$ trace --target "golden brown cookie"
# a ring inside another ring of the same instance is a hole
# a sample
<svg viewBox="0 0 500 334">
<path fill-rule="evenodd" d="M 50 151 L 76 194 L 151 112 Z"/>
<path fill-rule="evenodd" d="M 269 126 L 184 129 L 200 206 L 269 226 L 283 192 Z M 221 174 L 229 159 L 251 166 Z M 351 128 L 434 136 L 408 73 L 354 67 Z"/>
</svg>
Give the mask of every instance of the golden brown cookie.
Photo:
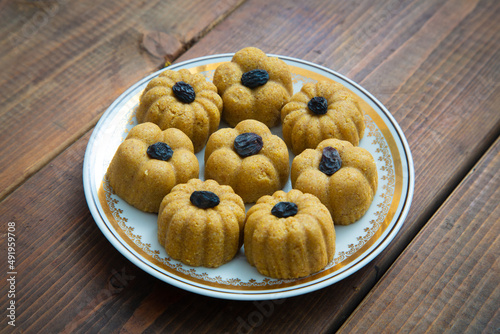
<svg viewBox="0 0 500 334">
<path fill-rule="evenodd" d="M 193 146 L 189 138 L 180 130 L 172 128 L 163 131 L 156 125 L 150 122 L 137 125 L 131 130 L 125 140 L 118 148 L 107 170 L 107 177 L 114 192 L 128 203 L 143 211 L 150 212 L 157 212 L 163 198 L 176 184 L 186 182 L 190 179 L 199 177 L 199 163 L 193 152 Z"/>
<path fill-rule="evenodd" d="M 188 69 L 182 69 L 178 71 L 166 70 L 150 81 L 141 96 L 136 116 L 139 123 L 146 122 L 152 122 L 158 125 L 162 130 L 173 127 L 182 130 L 193 142 L 195 152 L 199 152 L 203 148 L 211 133 L 217 130 L 220 122 L 220 114 L 222 110 L 222 100 L 217 92 L 217 88 L 201 74 L 192 74 Z"/>
<path fill-rule="evenodd" d="M 320 143 L 316 149 L 306 149 L 299 155 L 295 157 L 292 163 L 291 174 L 292 187 L 317 196 L 329 210 L 335 224 L 346 225 L 353 223 L 362 217 L 370 207 L 377 189 L 378 179 L 376 164 L 371 154 L 363 148 L 355 147 L 350 142 L 333 139 L 328 139 Z"/>
<path fill-rule="evenodd" d="M 185 184 L 177 185 L 162 201 L 158 218 L 158 239 L 170 257 L 192 266 L 217 267 L 230 261 L 235 255 L 243 243 L 243 231 L 245 215 L 245 208 L 242 199 L 228 186 L 223 186 L 212 180 L 202 181 L 198 179 L 193 179 Z"/>
<path fill-rule="evenodd" d="M 288 192 L 278 191 L 271 196 L 265 196 L 259 199 L 256 204 L 249 209 L 245 224 L 244 242 L 245 246 L 245 254 L 249 263 L 257 268 L 260 273 L 266 276 L 285 279 L 303 277 L 319 271 L 332 261 L 335 251 L 335 231 L 333 221 L 327 208 L 314 196 L 310 194 L 305 194 L 298 190 L 292 190 Z"/>
<path fill-rule="evenodd" d="M 281 111 L 281 117 L 283 128 L 283 138 L 294 154 L 297 155 L 307 148 L 316 148 L 321 141 L 332 138 L 350 141 L 353 145 L 358 146 L 360 140 L 363 136 L 365 127 L 363 114 L 353 94 L 345 88 L 342 84 L 328 81 L 322 81 L 315 83 L 306 83 L 299 92 L 293 95 L 290 102 L 285 105 Z"/>
<path fill-rule="evenodd" d="M 236 52 L 231 61 L 218 66 L 214 74 L 213 83 L 217 86 L 219 93 L 222 97 L 224 106 L 222 116 L 229 125 L 233 127 L 240 122 L 247 119 L 255 119 L 270 127 L 278 125 L 280 121 L 280 110 L 289 100 L 293 92 L 293 88 L 290 70 L 285 62 L 275 57 L 269 57 L 258 48 L 249 47 Z"/>
<path fill-rule="evenodd" d="M 277 190 L 282 189 L 288 180 L 289 172 L 289 158 L 287 146 L 280 137 L 273 135 L 267 126 L 255 120 L 246 120 L 241 122 L 234 128 L 224 128 L 217 131 L 210 137 L 205 150 L 205 179 L 213 179 L 221 184 L 230 185 L 238 195 L 242 197 L 245 203 L 253 203 L 260 197 L 267 194 L 271 194 Z"/>
</svg>

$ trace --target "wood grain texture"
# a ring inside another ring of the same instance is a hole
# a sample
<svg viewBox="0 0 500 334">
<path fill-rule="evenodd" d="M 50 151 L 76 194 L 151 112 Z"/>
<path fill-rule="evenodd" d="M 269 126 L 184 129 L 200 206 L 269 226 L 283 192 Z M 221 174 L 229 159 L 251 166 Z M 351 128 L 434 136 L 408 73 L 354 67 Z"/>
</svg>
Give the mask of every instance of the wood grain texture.
<svg viewBox="0 0 500 334">
<path fill-rule="evenodd" d="M 122 327 L 126 318 L 136 329 L 148 324 L 148 318 L 140 316 L 140 323 L 133 320 L 149 305 L 148 309 L 154 306 L 155 311 L 147 315 L 156 317 L 155 312 L 173 311 L 175 301 L 188 293 L 160 282 L 137 268 L 121 255 L 103 236 L 90 214 L 84 198 L 81 173 L 85 148 L 89 134 L 65 151 L 1 203 L 1 218 L 16 223 L 16 289 L 17 317 L 16 332 L 37 333 L 59 333 L 92 332 L 101 329 Z M 0 248 L 5 255 L 7 224 L 2 224 Z M 3 320 L 0 327 L 2 333 L 12 333 L 12 328 Z M 0 304 L 7 305 L 7 293 L 1 293 Z M 124 313 L 120 310 L 125 304 L 127 309 Z M 142 311 L 133 312 L 140 305 Z"/>
<path fill-rule="evenodd" d="M 242 302 L 221 300 L 195 295 L 170 286 L 142 272 L 114 249 L 97 228 L 87 208 L 82 190 L 81 165 L 89 133 L 76 141 L 1 202 L 0 211 L 5 219 L 16 222 L 19 234 L 19 296 L 18 323 L 20 331 L 41 333 L 64 332 L 189 332 L 283 332 L 312 333 L 331 332 L 339 328 L 487 149 L 500 134 L 499 93 L 500 65 L 498 16 L 500 3 L 493 1 L 404 1 L 350 2 L 312 1 L 304 2 L 248 0 L 189 48 L 177 61 L 212 54 L 236 51 L 251 44 L 267 52 L 298 57 L 329 67 L 359 82 L 385 104 L 400 124 L 410 143 L 416 167 L 416 187 L 413 205 L 406 223 L 389 248 L 362 270 L 335 285 L 309 294 L 283 300 L 263 302 Z M 88 119 L 94 120 L 120 92 L 158 65 L 152 60 L 137 59 L 131 64 L 124 64 L 111 43 L 100 56 L 89 52 L 80 58 L 82 68 L 65 67 L 90 78 L 77 85 L 81 90 L 70 104 L 67 94 L 56 95 L 67 106 L 82 104 L 87 113 L 91 104 L 95 107 Z M 57 104 L 44 100 L 43 84 L 60 87 L 60 83 L 36 71 L 30 107 L 58 108 Z M 116 82 L 115 96 L 101 93 L 102 88 L 91 70 L 94 66 L 107 73 L 110 87 Z M 73 125 L 72 111 L 61 122 L 74 139 L 87 130 L 81 125 Z M 115 41 L 130 38 L 127 34 L 117 34 L 110 26 L 98 39 Z M 145 22 L 155 22 L 147 17 L 159 14 L 137 10 Z M 15 20 L 6 25 L 7 30 L 24 22 Z M 54 134 L 53 143 L 61 138 L 62 128 Z M 55 55 L 55 50 L 45 50 L 40 46 L 45 55 Z M 6 295 L 1 294 L 0 305 L 5 305 Z M 5 249 L 5 238 L 1 238 L 0 249 Z M 82 22 L 81 33 L 90 29 Z M 42 120 L 35 117 L 30 125 Z M 52 22 L 66 21 L 66 16 Z M 80 118 L 87 117 L 76 109 Z M 147 30 L 160 30 L 152 25 Z M 109 8 L 120 8 L 119 3 Z M 87 95 L 95 90 L 98 94 Z"/>
<path fill-rule="evenodd" d="M 385 275 L 340 330 L 339 333 L 423 332 L 480 333 L 494 333 L 500 329 L 500 270 L 499 266 L 500 250 L 500 159 L 500 139 L 493 146 L 467 176 Z"/>
<path fill-rule="evenodd" d="M 0 99 L 2 106 L 0 113 L 0 140 L 2 147 L 0 158 L 0 199 L 85 133 L 96 123 L 98 118 L 109 105 L 134 82 L 163 66 L 166 60 L 154 55 L 141 45 L 145 33 L 158 32 L 169 37 L 156 40 L 169 56 L 175 57 L 238 6 L 242 0 L 214 1 L 110 1 L 98 3 L 59 1 L 3 1 L 0 17 L 2 24 L 0 28 Z M 145 39 L 150 50 L 156 41 Z"/>
<path fill-rule="evenodd" d="M 192 48 L 182 55 L 179 61 L 209 53 L 232 52 L 249 45 L 257 46 L 269 53 L 289 55 L 311 61 L 333 69 L 358 82 L 384 104 L 399 123 L 406 135 L 413 153 L 416 175 L 415 193 L 411 210 L 402 229 L 388 248 L 366 267 L 348 279 L 315 294 L 313 311 L 306 306 L 307 321 L 302 319 L 304 301 L 293 303 L 296 298 L 277 309 L 271 320 L 265 321 L 258 329 L 263 332 L 274 329 L 278 318 L 285 317 L 289 322 L 286 326 L 312 332 L 337 329 L 435 212 L 455 187 L 500 134 L 500 114 L 497 109 L 500 102 L 500 26 L 496 23 L 500 8 L 500 3 L 493 1 L 421 1 L 353 3 L 310 2 L 299 9 L 275 2 L 253 1 L 243 5 Z M 252 19 L 258 21 L 260 30 L 241 23 Z M 273 14 L 274 20 L 259 21 L 258 18 L 268 12 Z M 329 314 L 330 322 L 322 323 L 323 314 Z M 331 306 L 333 301 L 342 307 Z M 282 38 L 285 31 L 289 38 Z"/>
</svg>

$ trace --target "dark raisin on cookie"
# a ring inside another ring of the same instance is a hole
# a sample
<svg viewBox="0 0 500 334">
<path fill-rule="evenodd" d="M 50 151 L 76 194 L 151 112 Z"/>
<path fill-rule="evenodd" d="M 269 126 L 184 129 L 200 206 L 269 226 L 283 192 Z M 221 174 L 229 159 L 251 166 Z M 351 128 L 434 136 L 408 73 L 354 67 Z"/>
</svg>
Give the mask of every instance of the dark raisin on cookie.
<svg viewBox="0 0 500 334">
<path fill-rule="evenodd" d="M 335 148 L 331 147 L 325 147 L 323 150 L 321 160 L 319 166 L 319 170 L 330 177 L 332 175 L 340 169 L 342 165 L 342 161 L 340 156 L 338 152 Z"/>
<path fill-rule="evenodd" d="M 208 191 L 195 191 L 190 195 L 190 200 L 192 204 L 199 208 L 204 209 L 212 208 L 216 206 L 220 203 L 220 199 L 219 198 L 215 193 Z"/>
<path fill-rule="evenodd" d="M 184 103 L 188 103 L 188 104 L 194 101 L 196 96 L 195 92 L 192 86 L 189 84 L 182 81 L 178 81 L 172 88 L 175 97 L 180 101 Z"/>
<path fill-rule="evenodd" d="M 241 84 L 249 88 L 255 88 L 262 85 L 266 84 L 269 79 L 269 75 L 267 71 L 259 69 L 255 69 L 244 73 L 241 78 Z"/>
<path fill-rule="evenodd" d="M 296 215 L 298 211 L 298 208 L 296 204 L 292 202 L 279 202 L 272 208 L 271 213 L 275 216 L 279 218 L 284 218 Z"/>
<path fill-rule="evenodd" d="M 262 137 L 254 133 L 244 133 L 237 136 L 234 141 L 233 145 L 236 152 L 242 157 L 247 157 L 259 153 L 263 146 L 263 142 Z"/>
<path fill-rule="evenodd" d="M 163 142 L 157 142 L 157 143 L 150 145 L 147 149 L 147 153 L 150 158 L 164 161 L 168 161 L 172 156 L 173 155 L 173 151 L 168 144 L 167 144 Z"/>
<path fill-rule="evenodd" d="M 308 103 L 308 109 L 312 111 L 315 114 L 319 115 L 323 115 L 327 113 L 328 105 L 327 100 L 323 97 L 317 96 L 319 97 L 313 97 Z"/>
</svg>

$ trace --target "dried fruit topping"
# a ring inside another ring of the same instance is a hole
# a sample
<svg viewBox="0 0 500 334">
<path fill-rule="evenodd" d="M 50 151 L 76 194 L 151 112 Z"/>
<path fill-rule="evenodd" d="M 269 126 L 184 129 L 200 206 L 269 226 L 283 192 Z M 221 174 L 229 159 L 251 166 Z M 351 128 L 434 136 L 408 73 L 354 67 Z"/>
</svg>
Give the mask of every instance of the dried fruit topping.
<svg viewBox="0 0 500 334">
<path fill-rule="evenodd" d="M 291 202 L 279 202 L 272 208 L 271 213 L 275 216 L 279 218 L 284 218 L 296 215 L 298 211 L 298 208 L 296 204 Z"/>
<path fill-rule="evenodd" d="M 318 115 L 322 115 L 327 113 L 328 105 L 327 100 L 323 97 L 319 96 L 317 97 L 313 97 L 308 103 L 308 107 L 313 113 Z"/>
<path fill-rule="evenodd" d="M 266 84 L 269 79 L 269 75 L 267 71 L 259 69 L 255 69 L 244 73 L 241 78 L 241 84 L 249 88 L 255 88 L 262 85 Z"/>
<path fill-rule="evenodd" d="M 233 145 L 236 152 L 242 157 L 247 157 L 259 153 L 263 146 L 263 142 L 262 137 L 254 133 L 244 133 L 237 136 L 234 141 Z"/>
<path fill-rule="evenodd" d="M 150 145 L 147 150 L 147 153 L 150 158 L 164 161 L 168 161 L 172 156 L 173 155 L 173 151 L 168 144 L 167 144 L 163 142 L 157 142 L 157 143 Z"/>
<path fill-rule="evenodd" d="M 182 81 L 179 81 L 172 87 L 175 97 L 180 101 L 184 103 L 190 103 L 194 101 L 196 95 L 194 90 L 192 86 L 189 84 Z"/>
<path fill-rule="evenodd" d="M 330 177 L 332 175 L 342 167 L 342 161 L 338 152 L 335 148 L 331 147 L 324 147 L 321 159 L 319 166 L 319 170 Z"/>
<path fill-rule="evenodd" d="M 190 199 L 191 203 L 197 207 L 203 209 L 212 208 L 216 206 L 220 203 L 220 200 L 218 196 L 214 193 L 210 191 L 195 191 L 191 194 Z"/>
</svg>

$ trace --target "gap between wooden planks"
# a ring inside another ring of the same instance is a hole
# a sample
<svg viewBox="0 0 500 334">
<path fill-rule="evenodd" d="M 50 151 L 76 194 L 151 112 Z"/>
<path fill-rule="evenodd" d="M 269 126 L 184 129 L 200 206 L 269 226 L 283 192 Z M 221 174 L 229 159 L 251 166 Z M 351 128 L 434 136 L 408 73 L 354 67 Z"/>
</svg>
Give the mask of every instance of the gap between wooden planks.
<svg viewBox="0 0 500 334">
<path fill-rule="evenodd" d="M 500 300 L 500 274 L 498 264 L 500 253 L 500 174 L 500 138 L 493 145 L 453 192 L 363 301 L 338 332 L 341 333 L 368 332 L 424 331 L 439 332 L 445 330 L 457 333 L 472 332 L 495 332 L 500 326 L 500 321 L 498 304 Z"/>
</svg>

